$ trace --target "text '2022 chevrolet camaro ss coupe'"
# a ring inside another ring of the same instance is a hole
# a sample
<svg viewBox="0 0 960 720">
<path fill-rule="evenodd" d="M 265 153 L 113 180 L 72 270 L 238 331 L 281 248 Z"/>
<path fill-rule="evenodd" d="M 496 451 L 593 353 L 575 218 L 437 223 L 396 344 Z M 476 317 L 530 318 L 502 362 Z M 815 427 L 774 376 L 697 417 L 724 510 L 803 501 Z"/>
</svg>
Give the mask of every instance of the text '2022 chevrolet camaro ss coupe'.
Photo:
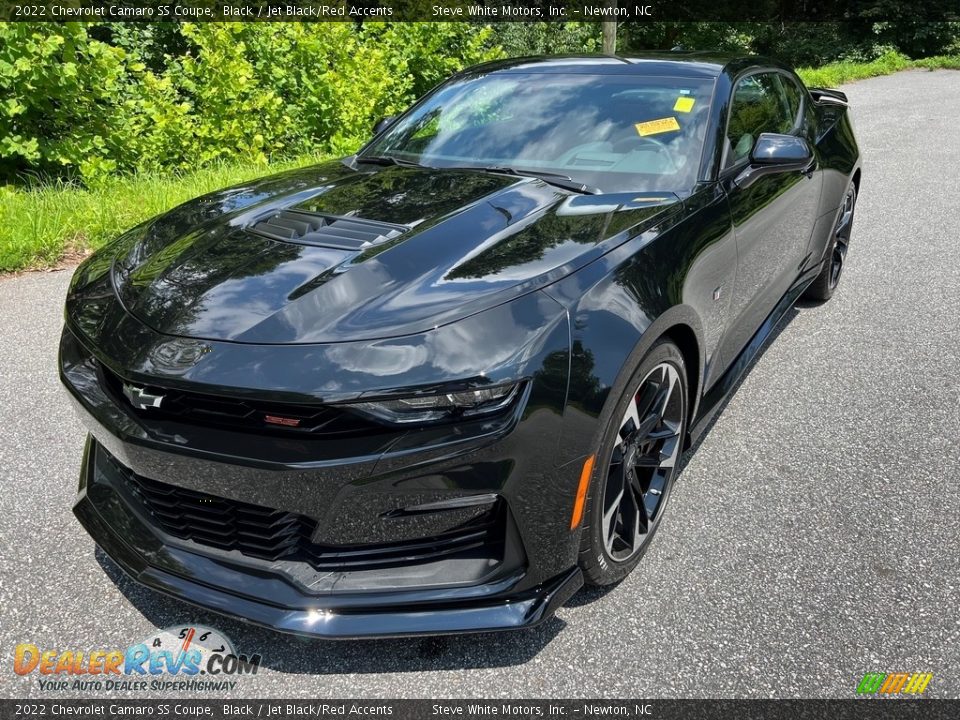
<svg viewBox="0 0 960 720">
<path fill-rule="evenodd" d="M 69 288 L 60 353 L 60 374 L 89 432 L 74 513 L 104 551 L 135 580 L 168 595 L 277 630 L 321 637 L 389 636 L 524 628 L 545 620 L 584 584 L 614 584 L 635 568 L 664 516 L 682 452 L 703 430 L 785 311 L 801 296 L 829 299 L 843 270 L 860 180 L 860 158 L 842 92 L 807 89 L 790 69 L 765 59 L 672 53 L 634 58 L 601 57 L 520 59 L 472 67 L 443 83 L 399 117 L 378 122 L 374 138 L 352 157 L 282 174 L 198 198 L 127 232 L 80 265 Z"/>
</svg>

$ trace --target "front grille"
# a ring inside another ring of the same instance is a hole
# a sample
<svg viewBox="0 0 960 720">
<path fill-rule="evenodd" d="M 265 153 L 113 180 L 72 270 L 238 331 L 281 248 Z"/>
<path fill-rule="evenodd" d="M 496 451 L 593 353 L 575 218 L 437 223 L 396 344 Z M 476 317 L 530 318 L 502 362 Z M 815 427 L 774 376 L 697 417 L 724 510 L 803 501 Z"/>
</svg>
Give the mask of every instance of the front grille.
<svg viewBox="0 0 960 720">
<path fill-rule="evenodd" d="M 499 502 L 488 512 L 455 530 L 440 536 L 388 544 L 345 546 L 330 546 L 315 544 L 310 540 L 317 526 L 317 522 L 306 516 L 215 496 L 146 479 L 116 465 L 122 473 L 128 491 L 161 530 L 174 537 L 226 551 L 237 551 L 248 556 L 270 561 L 282 560 L 307 563 L 318 571 L 356 571 L 417 564 L 468 554 L 480 550 L 501 557 L 504 543 L 504 513 Z"/>
<path fill-rule="evenodd" d="M 273 239 L 289 242 L 350 250 L 360 250 L 383 243 L 396 237 L 409 229 L 407 226 L 386 223 L 359 218 L 317 214 L 290 210 L 282 210 L 258 222 L 251 227 L 252 232 Z"/>
<path fill-rule="evenodd" d="M 266 431 L 288 434 L 311 434 L 317 436 L 349 436 L 361 434 L 368 435 L 389 430 L 385 426 L 332 406 L 260 401 L 224 397 L 200 393 L 148 386 L 144 388 L 148 393 L 163 396 L 160 406 L 141 409 L 133 407 L 123 392 L 124 380 L 101 365 L 100 370 L 101 381 L 117 402 L 145 420 L 162 419 L 207 427 L 211 426 L 262 433 Z"/>
</svg>

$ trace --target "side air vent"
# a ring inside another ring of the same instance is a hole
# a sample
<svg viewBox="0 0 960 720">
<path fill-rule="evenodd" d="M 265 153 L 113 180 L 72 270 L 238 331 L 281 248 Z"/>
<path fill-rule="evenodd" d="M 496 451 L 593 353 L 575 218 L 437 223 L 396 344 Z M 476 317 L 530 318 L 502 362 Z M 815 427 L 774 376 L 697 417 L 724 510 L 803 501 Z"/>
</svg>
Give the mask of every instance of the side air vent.
<svg viewBox="0 0 960 720">
<path fill-rule="evenodd" d="M 257 222 L 251 227 L 252 232 L 275 240 L 350 250 L 360 250 L 383 243 L 396 237 L 410 229 L 406 226 L 348 217 L 315 214 L 289 210 L 283 210 Z"/>
</svg>

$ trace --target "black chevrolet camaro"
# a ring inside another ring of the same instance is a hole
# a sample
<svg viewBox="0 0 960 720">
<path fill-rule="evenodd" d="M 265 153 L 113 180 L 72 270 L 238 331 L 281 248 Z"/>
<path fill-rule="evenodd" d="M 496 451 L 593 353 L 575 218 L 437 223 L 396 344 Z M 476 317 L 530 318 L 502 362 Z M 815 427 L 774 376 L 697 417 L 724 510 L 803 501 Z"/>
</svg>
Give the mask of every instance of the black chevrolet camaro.
<svg viewBox="0 0 960 720">
<path fill-rule="evenodd" d="M 373 139 L 357 155 L 206 195 L 134 228 L 81 264 L 69 288 L 60 355 L 60 373 L 89 431 L 74 513 L 106 553 L 138 582 L 183 600 L 282 631 L 328 638 L 518 629 L 540 623 L 582 586 L 614 584 L 634 569 L 663 518 L 681 454 L 701 433 L 787 309 L 800 297 L 828 300 L 843 270 L 860 180 L 860 158 L 842 92 L 805 88 L 792 70 L 764 59 L 673 53 L 632 58 L 605 57 L 520 59 L 474 67 L 443 83 L 401 116 L 379 122 Z"/>
</svg>

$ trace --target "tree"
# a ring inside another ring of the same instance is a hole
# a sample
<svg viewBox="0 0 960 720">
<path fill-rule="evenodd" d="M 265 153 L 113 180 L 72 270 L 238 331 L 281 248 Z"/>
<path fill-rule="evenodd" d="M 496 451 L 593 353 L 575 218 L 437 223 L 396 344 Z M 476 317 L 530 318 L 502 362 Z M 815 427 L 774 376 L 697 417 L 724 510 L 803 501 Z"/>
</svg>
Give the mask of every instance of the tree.
<svg viewBox="0 0 960 720">
<path fill-rule="evenodd" d="M 602 22 L 603 49 L 603 53 L 611 55 L 616 54 L 617 28 L 617 24 L 616 20 L 606 20 Z M 611 11 L 615 11 L 617 7 L 617 0 L 605 0 L 605 7 L 609 8 Z"/>
</svg>

